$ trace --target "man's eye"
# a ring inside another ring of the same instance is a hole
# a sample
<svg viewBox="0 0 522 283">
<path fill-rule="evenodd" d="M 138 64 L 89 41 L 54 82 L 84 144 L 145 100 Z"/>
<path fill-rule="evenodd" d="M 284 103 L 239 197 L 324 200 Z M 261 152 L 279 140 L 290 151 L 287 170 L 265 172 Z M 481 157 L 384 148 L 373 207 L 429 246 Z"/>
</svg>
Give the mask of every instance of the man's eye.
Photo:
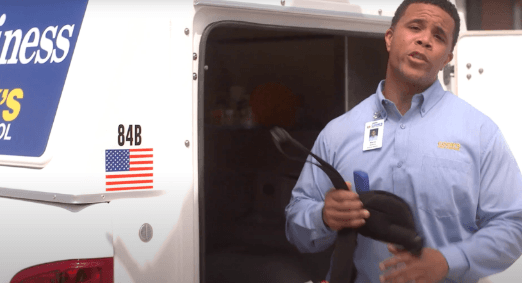
<svg viewBox="0 0 522 283">
<path fill-rule="evenodd" d="M 437 35 L 436 34 L 436 38 L 443 42 L 444 42 L 444 40 L 441 36 Z"/>
<path fill-rule="evenodd" d="M 416 30 L 420 30 L 420 28 L 416 26 L 411 26 L 410 29 Z"/>
</svg>

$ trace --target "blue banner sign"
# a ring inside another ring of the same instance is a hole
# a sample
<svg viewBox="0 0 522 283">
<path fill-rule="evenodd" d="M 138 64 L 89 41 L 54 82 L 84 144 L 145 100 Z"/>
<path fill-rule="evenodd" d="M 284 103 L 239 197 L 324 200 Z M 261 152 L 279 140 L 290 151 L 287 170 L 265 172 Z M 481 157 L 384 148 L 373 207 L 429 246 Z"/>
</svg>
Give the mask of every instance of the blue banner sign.
<svg viewBox="0 0 522 283">
<path fill-rule="evenodd" d="M 2 0 L 0 4 L 0 155 L 7 155 L 37 157 L 41 156 L 45 151 L 73 54 L 87 5 L 88 0 Z"/>
</svg>

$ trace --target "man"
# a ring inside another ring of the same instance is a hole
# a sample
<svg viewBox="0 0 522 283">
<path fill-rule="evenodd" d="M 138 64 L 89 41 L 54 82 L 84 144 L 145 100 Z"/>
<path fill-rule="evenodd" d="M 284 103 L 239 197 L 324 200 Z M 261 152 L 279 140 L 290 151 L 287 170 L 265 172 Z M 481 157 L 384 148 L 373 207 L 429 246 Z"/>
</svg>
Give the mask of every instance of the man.
<svg viewBox="0 0 522 283">
<path fill-rule="evenodd" d="M 375 130 L 371 130 L 370 133 L 369 141 L 371 142 L 372 141 L 376 141 L 378 137 L 377 134 L 377 129 L 373 129 Z"/>
<path fill-rule="evenodd" d="M 401 197 L 411 206 L 418 231 L 425 240 L 426 247 L 419 259 L 390 245 L 359 236 L 354 256 L 354 263 L 358 272 L 357 282 L 472 282 L 507 269 L 522 253 L 522 175 L 497 126 L 487 117 L 454 95 L 443 90 L 436 76 L 453 57 L 452 53 L 458 37 L 460 20 L 454 5 L 445 0 L 406 0 L 399 7 L 385 36 L 386 47 L 389 53 L 386 79 L 379 84 L 375 93 L 348 112 L 330 122 L 318 136 L 312 151 L 334 166 L 346 181 L 353 182 L 353 171 L 362 170 L 369 174 L 371 190 L 386 190 Z M 302 252 L 319 252 L 333 245 L 339 229 L 360 227 L 368 216 L 355 192 L 331 189 L 332 185 L 328 177 L 319 169 L 306 162 L 286 210 L 286 232 L 288 240 Z M 382 136 L 382 148 L 364 148 L 365 126 L 368 122 L 374 123 L 374 113 L 380 114 L 384 129 L 378 133 Z"/>
</svg>

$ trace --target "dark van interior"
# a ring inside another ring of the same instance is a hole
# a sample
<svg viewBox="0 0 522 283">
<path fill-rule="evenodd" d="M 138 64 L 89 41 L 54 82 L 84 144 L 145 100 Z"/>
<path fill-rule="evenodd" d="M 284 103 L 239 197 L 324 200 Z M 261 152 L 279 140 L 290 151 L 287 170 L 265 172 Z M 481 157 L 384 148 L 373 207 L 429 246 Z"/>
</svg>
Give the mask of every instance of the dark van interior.
<svg viewBox="0 0 522 283">
<path fill-rule="evenodd" d="M 278 125 L 308 148 L 312 147 L 317 136 L 329 121 L 341 115 L 375 92 L 378 82 L 384 80 L 388 55 L 385 47 L 384 34 L 353 33 L 260 25 L 236 22 L 221 22 L 208 27 L 202 38 L 199 72 L 199 131 L 199 150 L 200 278 L 204 283 L 231 282 L 286 282 L 319 282 L 325 278 L 328 271 L 333 247 L 316 254 L 301 254 L 287 239 L 285 233 L 285 207 L 289 202 L 292 190 L 304 164 L 287 159 L 279 152 L 272 141 L 270 129 Z M 289 150 L 288 155 L 306 158 L 301 152 Z"/>
</svg>

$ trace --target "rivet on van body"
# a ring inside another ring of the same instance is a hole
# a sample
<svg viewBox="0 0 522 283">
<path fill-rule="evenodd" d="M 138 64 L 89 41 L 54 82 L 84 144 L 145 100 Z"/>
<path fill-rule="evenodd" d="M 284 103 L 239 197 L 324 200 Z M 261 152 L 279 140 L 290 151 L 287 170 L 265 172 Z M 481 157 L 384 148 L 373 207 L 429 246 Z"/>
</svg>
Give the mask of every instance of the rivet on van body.
<svg viewBox="0 0 522 283">
<path fill-rule="evenodd" d="M 382 15 L 382 9 L 379 9 L 378 12 L 379 15 Z"/>
<path fill-rule="evenodd" d="M 281 5 L 284 6 L 285 6 L 285 0 L 281 0 Z"/>
<path fill-rule="evenodd" d="M 193 73 L 193 80 L 197 80 L 197 74 L 195 73 Z"/>
<path fill-rule="evenodd" d="M 189 35 L 189 30 L 187 27 L 184 31 L 185 34 L 188 35 Z"/>
<path fill-rule="evenodd" d="M 147 223 L 146 223 L 142 225 L 139 230 L 139 235 L 140 239 L 144 242 L 149 242 L 151 239 L 153 235 L 153 230 L 151 225 Z"/>
<path fill-rule="evenodd" d="M 465 66 L 469 69 L 471 68 L 471 64 L 469 63 Z"/>
<path fill-rule="evenodd" d="M 468 80 L 470 80 L 472 76 L 473 75 L 469 74 L 467 76 Z"/>
<path fill-rule="evenodd" d="M 190 145 L 190 143 L 187 139 L 185 142 L 185 146 L 188 148 Z"/>
<path fill-rule="evenodd" d="M 197 54 L 195 53 L 193 53 L 193 60 L 197 60 Z"/>
<path fill-rule="evenodd" d="M 484 70 L 482 69 L 484 68 L 480 68 L 479 71 L 480 74 L 482 74 Z"/>
<path fill-rule="evenodd" d="M 104 199 L 106 197 L 103 195 L 101 195 L 101 198 Z"/>
</svg>

